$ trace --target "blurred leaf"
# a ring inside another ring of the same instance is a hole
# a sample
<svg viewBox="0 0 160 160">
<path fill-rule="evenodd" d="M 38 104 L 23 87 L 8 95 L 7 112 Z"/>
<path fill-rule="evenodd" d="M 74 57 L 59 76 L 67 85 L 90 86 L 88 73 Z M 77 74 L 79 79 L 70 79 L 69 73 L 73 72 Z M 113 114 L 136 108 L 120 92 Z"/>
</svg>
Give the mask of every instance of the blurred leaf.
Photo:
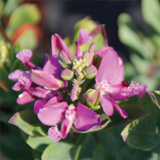
<svg viewBox="0 0 160 160">
<path fill-rule="evenodd" d="M 15 71 L 16 69 L 25 70 L 26 70 L 25 66 L 23 64 L 19 59 L 15 59 L 15 60 L 10 70 L 10 73 Z"/>
<path fill-rule="evenodd" d="M 20 2 L 19 0 L 7 0 L 7 1 L 4 8 L 4 16 L 8 17 L 11 13 L 16 7 Z"/>
<path fill-rule="evenodd" d="M 151 91 L 148 90 L 147 92 L 151 99 L 159 108 L 160 110 L 160 106 L 157 99 L 155 95 L 156 93 L 156 91 L 154 95 Z M 159 96 L 160 96 L 160 95 L 156 95 Z M 160 92 L 160 91 L 159 90 L 159 92 Z"/>
<path fill-rule="evenodd" d="M 134 25 L 132 21 L 132 19 L 128 14 L 122 13 L 124 14 L 120 14 L 120 16 L 118 18 L 118 27 L 119 25 L 118 34 L 120 39 L 122 43 L 131 48 L 135 51 L 142 55 L 143 57 L 147 58 L 151 58 L 153 56 L 146 48 L 143 43 L 143 41 L 138 34 L 138 32 L 136 28 L 135 29 Z M 143 38 L 144 40 L 144 37 Z"/>
<path fill-rule="evenodd" d="M 148 24 L 156 31 L 160 34 L 160 27 L 159 29 L 160 23 L 160 4 L 158 0 L 142 0 L 142 11 L 143 17 Z"/>
<path fill-rule="evenodd" d="M 24 32 L 20 35 L 16 41 L 16 43 L 19 43 L 20 47 L 21 50 L 25 49 L 29 49 L 34 50 L 36 47 L 38 43 L 38 38 L 35 32 L 35 29 L 34 31 L 31 27 L 31 29 L 29 29 Z"/>
<path fill-rule="evenodd" d="M 146 75 L 147 74 L 149 69 L 150 69 L 150 61 L 142 58 L 136 54 L 134 54 L 134 53 L 130 55 L 130 57 L 131 61 L 136 69 L 139 73 L 137 74 Z"/>
<path fill-rule="evenodd" d="M 23 24 L 27 22 L 37 23 L 39 22 L 41 17 L 40 12 L 37 6 L 33 4 L 25 4 L 18 6 L 13 12 L 10 18 L 8 27 L 10 27 L 14 28 L 14 29 Z M 12 1 L 14 0 L 10 0 Z M 31 40 L 30 38 L 29 40 Z"/>
<path fill-rule="evenodd" d="M 9 74 L 7 70 L 3 67 L 0 66 L 0 87 L 4 89 L 5 91 L 9 91 L 11 87 L 13 84 L 14 83 L 10 83 L 12 82 L 8 79 L 8 74 Z"/>
<path fill-rule="evenodd" d="M 12 125 L 8 124 L 8 126 L 10 129 L 6 134 L 2 134 L 2 131 L 4 131 L 4 128 L 5 127 L 1 126 L 0 143 L 0 147 L 1 153 L 2 153 L 11 160 L 31 160 L 32 158 L 31 148 L 27 145 L 21 136 L 18 128 Z"/>
<path fill-rule="evenodd" d="M 4 5 L 4 1 L 0 0 L 0 17 L 3 13 Z M 1 21 L 0 23 L 1 25 Z"/>
<path fill-rule="evenodd" d="M 123 138 L 124 141 L 131 147 L 137 149 L 150 149 L 155 147 L 159 145 L 159 138 L 158 129 L 155 124 L 153 120 L 149 116 L 145 116 L 147 117 L 140 118 L 133 121 L 125 127 L 121 134 Z"/>
<path fill-rule="evenodd" d="M 70 151 L 73 146 L 73 145 L 62 142 L 57 142 L 59 143 L 51 143 L 44 151 L 41 158 L 43 159 L 41 160 L 54 160 L 52 159 L 57 160 L 73 160 L 70 154 Z"/>
<path fill-rule="evenodd" d="M 43 136 L 47 135 L 46 132 L 47 134 L 48 127 L 43 125 L 39 120 L 37 117 L 37 115 L 32 111 L 34 110 L 23 110 L 25 111 L 21 111 L 14 114 L 9 121 L 9 123 L 16 125 L 18 127 L 27 134 L 33 136 Z"/>
<path fill-rule="evenodd" d="M 119 151 L 116 157 L 116 160 L 130 160 L 128 159 L 135 160 L 148 160 L 149 157 L 150 159 L 151 153 L 152 152 L 146 151 L 135 150 L 129 147 L 126 147 L 122 149 L 121 148 L 120 153 Z"/>
<path fill-rule="evenodd" d="M 22 131 L 21 130 L 21 134 L 24 139 L 26 142 L 31 148 L 40 152 L 43 152 L 46 147 L 50 144 L 53 143 L 50 139 L 49 136 L 36 137 L 30 136 L 25 133 Z"/>
</svg>

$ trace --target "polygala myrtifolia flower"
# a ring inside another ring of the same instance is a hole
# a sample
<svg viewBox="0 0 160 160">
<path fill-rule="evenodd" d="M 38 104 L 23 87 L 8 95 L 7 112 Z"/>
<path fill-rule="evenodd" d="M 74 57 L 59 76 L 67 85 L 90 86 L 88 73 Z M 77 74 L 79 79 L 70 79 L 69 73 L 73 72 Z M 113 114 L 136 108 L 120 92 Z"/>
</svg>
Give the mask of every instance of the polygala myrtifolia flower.
<svg viewBox="0 0 160 160">
<path fill-rule="evenodd" d="M 96 34 L 89 33 L 86 29 L 81 29 L 79 32 L 79 37 L 76 42 L 76 46 L 75 54 L 72 59 L 71 59 L 68 47 L 60 36 L 56 34 L 52 36 L 52 50 L 49 59 L 45 56 L 43 67 L 38 67 L 31 63 L 30 60 L 33 54 L 31 50 L 26 49 L 18 53 L 16 56 L 26 67 L 28 71 L 17 70 L 9 75 L 9 79 L 13 80 L 17 83 L 12 88 L 17 91 L 24 90 L 17 99 L 17 104 L 22 104 L 37 100 L 35 101 L 34 107 L 34 111 L 37 115 L 39 119 L 44 125 L 51 126 L 48 131 L 49 136 L 55 143 L 61 139 L 66 137 L 72 126 L 79 130 L 85 131 L 95 127 L 96 126 L 100 126 L 102 122 L 100 114 L 95 113 L 102 107 L 106 116 L 112 116 L 115 108 L 123 118 L 127 118 L 128 116 L 127 112 L 116 103 L 116 100 L 123 100 L 133 96 L 137 96 L 141 97 L 145 95 L 146 91 L 146 86 L 137 84 L 133 81 L 129 86 L 124 80 L 124 68 L 122 60 L 117 54 L 115 50 L 111 47 L 104 47 L 94 52 L 95 44 L 91 42 Z M 82 52 L 81 45 L 85 44 L 90 42 L 91 44 L 89 51 Z M 58 124 L 61 123 L 61 131 L 59 131 Z M 101 59 L 100 63 L 97 62 Z"/>
</svg>

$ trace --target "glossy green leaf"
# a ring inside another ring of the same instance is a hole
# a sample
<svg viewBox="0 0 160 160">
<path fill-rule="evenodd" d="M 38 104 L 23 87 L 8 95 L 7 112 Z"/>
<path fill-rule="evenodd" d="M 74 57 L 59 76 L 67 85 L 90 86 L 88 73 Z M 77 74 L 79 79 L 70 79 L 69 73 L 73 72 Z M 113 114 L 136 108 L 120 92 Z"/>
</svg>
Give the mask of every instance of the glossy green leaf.
<svg viewBox="0 0 160 160">
<path fill-rule="evenodd" d="M 159 138 L 158 129 L 155 124 L 151 117 L 147 116 L 146 117 L 140 118 L 133 121 L 127 125 L 121 133 L 122 136 L 124 141 L 131 147 L 137 149 L 150 149 L 155 147 L 159 145 Z"/>
<path fill-rule="evenodd" d="M 160 23 L 160 4 L 158 0 L 142 0 L 142 11 L 143 17 L 148 24 L 155 30 L 160 34 L 160 27 L 159 29 Z"/>
<path fill-rule="evenodd" d="M 41 160 L 54 160 L 52 159 L 57 160 L 72 160 L 72 158 L 70 154 L 70 151 L 73 146 L 73 145 L 62 142 L 57 142 L 59 143 L 53 143 L 48 146 L 44 151 L 41 158 L 43 159 Z"/>
<path fill-rule="evenodd" d="M 23 110 L 25 111 L 21 111 L 14 114 L 9 121 L 9 123 L 10 123 L 17 126 L 18 127 L 27 134 L 33 136 L 43 136 L 47 135 L 46 132 L 47 134 L 48 127 L 43 125 L 38 119 L 36 114 L 32 111 L 34 110 Z"/>
<path fill-rule="evenodd" d="M 25 133 L 21 131 L 21 134 L 24 139 L 26 142 L 31 148 L 40 152 L 43 152 L 46 147 L 50 144 L 53 143 L 52 140 L 51 141 L 48 135 L 39 137 L 36 137 L 28 135 Z"/>
</svg>

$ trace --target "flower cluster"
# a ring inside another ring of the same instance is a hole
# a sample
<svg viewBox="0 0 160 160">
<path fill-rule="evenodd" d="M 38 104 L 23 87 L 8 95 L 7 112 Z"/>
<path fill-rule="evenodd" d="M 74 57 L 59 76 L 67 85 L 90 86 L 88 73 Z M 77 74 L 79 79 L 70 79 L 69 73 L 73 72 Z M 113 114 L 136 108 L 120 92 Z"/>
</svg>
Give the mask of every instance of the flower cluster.
<svg viewBox="0 0 160 160">
<path fill-rule="evenodd" d="M 83 130 L 84 131 L 96 126 L 100 126 L 102 122 L 101 117 L 98 111 L 102 107 L 103 110 L 106 116 L 112 116 L 114 112 L 114 108 L 124 119 L 128 117 L 127 112 L 116 103 L 116 100 L 123 100 L 133 96 L 137 96 L 141 97 L 145 95 L 146 91 L 146 86 L 137 84 L 133 81 L 129 86 L 124 80 L 124 68 L 122 60 L 112 47 L 105 47 L 95 51 L 95 44 L 91 42 L 94 36 L 84 29 L 79 30 L 79 37 L 76 42 L 76 50 L 73 58 L 70 57 L 69 49 L 61 37 L 56 34 L 52 36 L 52 49 L 49 59 L 46 55 L 42 67 L 37 67 L 30 61 L 33 55 L 32 50 L 24 49 L 15 56 L 24 64 L 28 71 L 16 70 L 9 75 L 9 79 L 10 79 L 16 82 L 12 89 L 18 91 L 23 90 L 23 92 L 18 96 L 17 101 L 18 104 L 24 104 L 29 102 L 36 101 L 34 105 L 34 111 L 37 115 L 40 121 L 45 125 L 50 126 L 48 133 L 49 136 L 55 143 L 61 139 L 66 137 L 70 131 L 72 126 L 79 130 Z M 82 53 L 81 46 L 87 43 L 91 43 L 89 50 Z M 61 122 L 61 130 L 60 132 L 58 126 Z"/>
</svg>

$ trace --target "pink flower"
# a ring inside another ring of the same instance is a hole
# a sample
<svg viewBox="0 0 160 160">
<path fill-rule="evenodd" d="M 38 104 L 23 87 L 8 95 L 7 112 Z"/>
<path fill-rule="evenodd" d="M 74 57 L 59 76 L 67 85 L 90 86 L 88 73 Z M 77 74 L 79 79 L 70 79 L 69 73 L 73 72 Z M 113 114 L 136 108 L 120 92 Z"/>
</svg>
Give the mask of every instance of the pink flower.
<svg viewBox="0 0 160 160">
<path fill-rule="evenodd" d="M 96 113 L 80 103 L 78 103 L 77 107 L 75 107 L 72 105 L 68 106 L 67 102 L 63 101 L 64 102 L 58 102 L 61 100 L 57 97 L 55 97 L 53 98 L 47 102 L 43 100 L 39 100 L 35 103 L 34 108 L 34 110 L 38 117 L 41 122 L 46 125 L 51 126 L 53 126 L 48 130 L 48 134 L 50 138 L 56 142 L 63 138 L 63 139 L 66 138 L 66 137 L 70 131 L 73 124 L 74 124 L 77 129 L 83 130 L 87 130 L 91 128 L 96 125 L 100 125 L 101 123 L 100 115 L 96 114 Z M 58 123 L 61 121 L 63 121 L 61 125 L 61 133 L 58 128 Z"/>
<path fill-rule="evenodd" d="M 116 103 L 115 100 L 123 100 L 131 97 L 136 95 L 137 96 L 141 97 L 145 95 L 146 91 L 146 86 L 137 84 L 136 85 L 133 81 L 130 86 L 126 85 L 124 82 L 124 68 L 122 60 L 117 54 L 114 50 L 114 49 L 110 47 L 105 50 L 106 51 L 108 51 L 104 54 L 103 52 L 99 52 L 99 54 L 103 57 L 98 69 L 98 71 L 95 79 L 97 84 L 100 84 L 99 91 L 101 91 L 100 100 L 100 102 L 106 115 L 108 116 L 112 116 L 115 108 L 123 118 L 127 118 L 128 116 L 127 112 Z"/>
</svg>

